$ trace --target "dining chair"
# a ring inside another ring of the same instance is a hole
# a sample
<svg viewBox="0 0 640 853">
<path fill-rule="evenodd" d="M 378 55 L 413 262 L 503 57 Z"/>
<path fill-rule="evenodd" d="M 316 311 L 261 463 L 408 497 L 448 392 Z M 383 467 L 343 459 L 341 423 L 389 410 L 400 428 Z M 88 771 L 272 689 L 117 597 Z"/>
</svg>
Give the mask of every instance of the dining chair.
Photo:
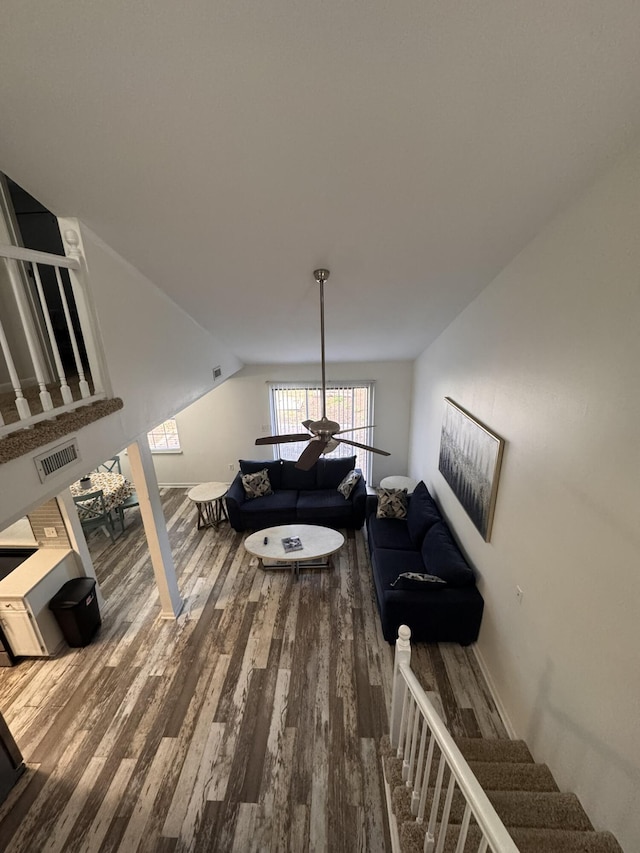
<svg viewBox="0 0 640 853">
<path fill-rule="evenodd" d="M 104 462 L 99 464 L 95 470 L 99 473 L 102 472 L 113 473 L 117 473 L 122 474 L 120 459 L 119 455 L 116 455 L 110 459 L 109 459 Z"/>
<path fill-rule="evenodd" d="M 104 529 L 113 543 L 116 538 L 116 528 L 114 515 L 106 509 L 103 489 L 95 491 L 73 498 L 83 530 L 87 534 L 96 529 Z M 118 513 L 122 533 L 124 533 L 124 522 Z"/>
<path fill-rule="evenodd" d="M 139 506 L 139 500 L 136 492 L 134 492 L 128 497 L 120 504 L 115 508 L 119 516 L 120 520 L 123 529 L 124 531 L 124 510 L 135 507 Z"/>
</svg>

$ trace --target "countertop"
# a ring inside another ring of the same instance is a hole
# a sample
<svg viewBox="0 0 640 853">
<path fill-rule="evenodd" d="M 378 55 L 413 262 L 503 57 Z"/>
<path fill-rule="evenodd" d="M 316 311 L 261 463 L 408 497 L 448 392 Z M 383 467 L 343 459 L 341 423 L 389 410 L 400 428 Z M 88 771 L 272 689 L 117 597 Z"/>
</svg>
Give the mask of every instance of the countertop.
<svg viewBox="0 0 640 853">
<path fill-rule="evenodd" d="M 56 566 L 73 551 L 69 549 L 40 548 L 0 582 L 0 598 L 24 596 L 35 586 Z"/>
</svg>

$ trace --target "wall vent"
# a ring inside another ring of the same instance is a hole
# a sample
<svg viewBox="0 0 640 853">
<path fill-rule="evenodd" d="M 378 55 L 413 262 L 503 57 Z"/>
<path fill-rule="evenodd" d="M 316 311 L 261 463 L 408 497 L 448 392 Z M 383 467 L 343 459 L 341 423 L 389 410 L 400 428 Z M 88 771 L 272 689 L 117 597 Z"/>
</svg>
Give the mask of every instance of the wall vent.
<svg viewBox="0 0 640 853">
<path fill-rule="evenodd" d="M 65 467 L 72 464 L 81 459 L 77 439 L 73 439 L 33 458 L 38 472 L 38 474 L 41 482 L 45 482 L 48 478 Z"/>
<path fill-rule="evenodd" d="M 213 376 L 214 380 L 215 380 L 219 379 L 222 375 L 222 371 L 220 366 L 217 366 L 213 368 Z"/>
</svg>

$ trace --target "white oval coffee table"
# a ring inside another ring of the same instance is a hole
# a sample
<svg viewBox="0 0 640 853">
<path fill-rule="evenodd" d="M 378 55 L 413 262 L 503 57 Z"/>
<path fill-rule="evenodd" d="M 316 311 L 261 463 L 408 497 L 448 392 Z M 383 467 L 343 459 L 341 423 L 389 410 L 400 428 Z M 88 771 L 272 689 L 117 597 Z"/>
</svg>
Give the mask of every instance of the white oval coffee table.
<svg viewBox="0 0 640 853">
<path fill-rule="evenodd" d="M 264 568 L 290 568 L 293 576 L 298 577 L 301 564 L 311 567 L 331 567 L 331 557 L 344 545 L 344 537 L 340 532 L 330 528 L 315 525 L 297 524 L 286 524 L 263 529 L 249 535 L 244 541 L 244 546 L 247 551 L 261 560 Z M 286 551 L 282 539 L 299 538 L 302 548 L 298 550 Z M 327 562 L 320 562 L 323 558 L 327 558 Z"/>
</svg>

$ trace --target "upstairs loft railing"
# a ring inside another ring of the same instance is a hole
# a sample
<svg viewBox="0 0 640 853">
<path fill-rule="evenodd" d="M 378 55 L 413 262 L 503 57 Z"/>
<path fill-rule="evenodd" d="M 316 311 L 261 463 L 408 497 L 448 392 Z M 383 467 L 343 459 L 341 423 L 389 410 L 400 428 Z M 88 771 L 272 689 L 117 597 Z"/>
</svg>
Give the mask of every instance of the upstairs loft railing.
<svg viewBox="0 0 640 853">
<path fill-rule="evenodd" d="M 74 230 L 67 230 L 63 236 L 69 248 L 69 258 L 14 246 L 0 246 L 0 285 L 0 346 L 5 369 L 0 371 L 0 394 L 16 407 L 12 417 L 4 417 L 0 411 L 0 437 L 14 431 L 105 398 L 105 377 L 95 332 L 78 235 Z"/>
<path fill-rule="evenodd" d="M 402 761 L 402 776 L 406 786 L 411 790 L 411 811 L 417 823 L 427 825 L 423 853 L 443 853 L 449 831 L 457 840 L 455 851 L 461 853 L 469 849 L 467 842 L 471 825 L 475 825 L 473 848 L 478 853 L 520 853 L 518 849 L 456 744 L 411 669 L 410 629 L 402 624 L 396 644 L 391 714 L 391 746 Z M 461 824 L 455 826 L 448 824 L 455 792 L 460 791 L 465 803 Z M 428 799 L 431 804 L 427 815 Z M 474 842 L 479 831 L 479 841 Z"/>
</svg>

